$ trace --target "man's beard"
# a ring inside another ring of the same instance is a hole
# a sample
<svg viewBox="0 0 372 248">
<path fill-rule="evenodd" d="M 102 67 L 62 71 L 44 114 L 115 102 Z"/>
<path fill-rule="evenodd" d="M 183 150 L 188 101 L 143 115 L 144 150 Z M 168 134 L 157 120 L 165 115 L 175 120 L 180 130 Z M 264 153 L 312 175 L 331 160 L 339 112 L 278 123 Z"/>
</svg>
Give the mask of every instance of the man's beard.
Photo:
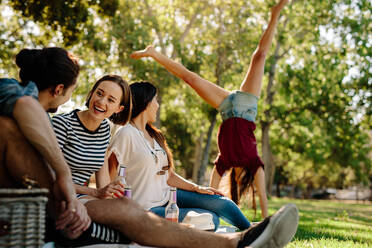
<svg viewBox="0 0 372 248">
<path fill-rule="evenodd" d="M 50 108 L 46 111 L 49 113 L 56 113 L 58 109 L 58 107 L 54 108 Z"/>
</svg>

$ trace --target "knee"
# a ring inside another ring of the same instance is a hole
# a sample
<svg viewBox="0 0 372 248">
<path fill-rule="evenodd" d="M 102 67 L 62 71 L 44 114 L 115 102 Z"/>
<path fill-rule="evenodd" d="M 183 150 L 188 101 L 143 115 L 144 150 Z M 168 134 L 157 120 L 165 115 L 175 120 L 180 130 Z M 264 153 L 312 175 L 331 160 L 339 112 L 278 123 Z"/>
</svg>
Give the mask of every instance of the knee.
<svg viewBox="0 0 372 248">
<path fill-rule="evenodd" d="M 223 201 L 222 205 L 223 209 L 227 209 L 236 208 L 237 206 L 234 201 L 233 201 L 230 199 L 226 197 L 225 197 L 222 199 Z"/>
<path fill-rule="evenodd" d="M 254 53 L 252 59 L 254 61 L 257 63 L 261 61 L 264 61 L 266 59 L 266 55 L 267 53 L 261 49 L 257 49 Z"/>
<path fill-rule="evenodd" d="M 214 201 L 213 205 L 216 207 L 216 211 L 224 211 L 228 209 L 235 208 L 236 206 L 236 205 L 232 200 L 228 198 L 223 196 L 223 197 L 218 198 L 218 200 Z"/>
<path fill-rule="evenodd" d="M 115 209 L 116 209 L 126 216 L 129 212 L 132 216 L 138 216 L 136 217 L 143 215 L 145 211 L 143 209 L 138 203 L 131 199 L 129 199 L 126 197 L 120 197 L 122 198 L 117 198 L 117 201 L 113 201 L 113 204 L 116 204 Z"/>
</svg>

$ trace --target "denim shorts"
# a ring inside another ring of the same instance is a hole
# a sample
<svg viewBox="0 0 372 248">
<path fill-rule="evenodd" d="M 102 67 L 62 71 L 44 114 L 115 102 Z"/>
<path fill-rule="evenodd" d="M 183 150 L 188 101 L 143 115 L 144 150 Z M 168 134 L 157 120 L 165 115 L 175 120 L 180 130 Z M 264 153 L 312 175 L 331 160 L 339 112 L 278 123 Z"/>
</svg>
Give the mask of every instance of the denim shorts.
<svg viewBox="0 0 372 248">
<path fill-rule="evenodd" d="M 238 117 L 254 122 L 257 114 L 257 107 L 258 97 L 252 94 L 247 92 L 237 91 L 233 91 L 230 95 L 226 97 L 218 108 L 218 109 L 221 114 L 222 118 L 224 121 L 230 118 L 234 117 Z"/>
<path fill-rule="evenodd" d="M 29 82 L 26 86 L 22 86 L 16 79 L 2 78 L 0 81 L 0 115 L 11 117 L 13 116 L 13 109 L 16 102 L 20 97 L 25 96 L 31 96 L 38 100 L 38 91 L 37 87 L 34 82 Z"/>
</svg>

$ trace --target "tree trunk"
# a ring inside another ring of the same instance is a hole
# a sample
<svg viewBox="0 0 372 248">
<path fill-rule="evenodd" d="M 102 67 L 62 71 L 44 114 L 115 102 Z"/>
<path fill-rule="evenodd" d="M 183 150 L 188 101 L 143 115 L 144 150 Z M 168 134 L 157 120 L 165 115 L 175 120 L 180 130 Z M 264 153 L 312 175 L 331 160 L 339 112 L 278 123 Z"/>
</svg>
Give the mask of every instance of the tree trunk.
<svg viewBox="0 0 372 248">
<path fill-rule="evenodd" d="M 276 195 L 279 199 L 281 196 L 280 187 L 280 183 L 278 182 L 276 186 Z"/>
<path fill-rule="evenodd" d="M 295 185 L 291 185 L 291 188 L 289 196 L 292 198 L 296 197 L 295 196 L 295 192 L 296 186 Z"/>
<path fill-rule="evenodd" d="M 305 190 L 304 194 L 304 198 L 306 199 L 310 199 L 311 193 L 314 187 L 313 187 L 312 183 L 308 183 Z"/>
<path fill-rule="evenodd" d="M 216 66 L 214 72 L 216 79 L 216 85 L 223 87 L 223 82 L 221 79 L 223 73 L 227 71 L 232 65 L 231 61 L 228 60 L 227 56 L 227 52 L 222 43 L 223 38 L 222 34 L 223 34 L 225 29 L 223 20 L 222 15 L 222 11 L 220 11 L 219 19 L 218 40 L 218 49 L 216 50 L 217 56 L 217 61 Z M 202 184 L 204 180 L 205 173 L 208 163 L 213 130 L 216 124 L 217 117 L 218 111 L 214 110 L 212 114 L 211 112 L 210 125 L 207 135 L 207 141 L 203 153 L 203 157 L 201 165 L 199 170 L 197 183 Z"/>
<path fill-rule="evenodd" d="M 270 128 L 272 121 L 272 116 L 269 109 L 264 112 L 265 117 L 265 121 L 261 121 L 262 137 L 262 158 L 265 165 L 265 176 L 266 190 L 268 195 L 271 196 L 272 184 L 274 179 L 275 171 L 275 165 L 272 152 L 271 153 L 269 130 L 270 132 Z M 270 68 L 268 72 L 268 84 L 266 90 L 266 97 L 265 101 L 267 105 L 271 107 L 274 101 L 274 95 L 277 93 L 274 87 L 274 83 L 276 68 L 278 61 L 289 51 L 287 51 L 280 55 L 279 52 L 282 44 L 279 36 L 277 36 L 276 43 L 275 51 L 273 56 L 274 58 L 271 63 Z M 284 30 L 288 22 L 289 18 L 287 18 L 284 23 Z"/>
<path fill-rule="evenodd" d="M 369 198 L 371 202 L 372 200 L 372 173 L 370 176 L 370 197 Z"/>
<path fill-rule="evenodd" d="M 202 154 L 202 148 L 204 136 L 204 132 L 202 132 L 199 137 L 196 143 L 195 151 L 194 154 L 194 158 L 193 171 L 192 178 L 193 182 L 197 182 L 198 180 L 198 174 L 201 164 L 203 152 Z"/>
<path fill-rule="evenodd" d="M 274 179 L 275 171 L 275 166 L 273 162 L 273 156 L 271 151 L 269 134 L 270 124 L 266 122 L 261 122 L 262 136 L 262 159 L 264 163 L 265 169 L 265 182 L 266 190 L 268 195 L 271 195 L 273 179 Z"/>
<path fill-rule="evenodd" d="M 203 157 L 202 161 L 198 174 L 197 180 L 197 184 L 202 184 L 204 180 L 204 177 L 206 169 L 208 164 L 209 158 L 210 149 L 211 145 L 212 137 L 213 130 L 216 124 L 217 116 L 217 112 L 215 112 L 211 120 L 207 135 L 207 141 L 205 147 L 203 151 Z"/>
<path fill-rule="evenodd" d="M 157 97 L 158 102 L 159 106 L 159 108 L 156 114 L 156 120 L 154 125 L 156 126 L 154 127 L 160 128 L 161 126 L 160 114 L 161 110 L 162 102 L 162 94 L 158 94 Z"/>
</svg>

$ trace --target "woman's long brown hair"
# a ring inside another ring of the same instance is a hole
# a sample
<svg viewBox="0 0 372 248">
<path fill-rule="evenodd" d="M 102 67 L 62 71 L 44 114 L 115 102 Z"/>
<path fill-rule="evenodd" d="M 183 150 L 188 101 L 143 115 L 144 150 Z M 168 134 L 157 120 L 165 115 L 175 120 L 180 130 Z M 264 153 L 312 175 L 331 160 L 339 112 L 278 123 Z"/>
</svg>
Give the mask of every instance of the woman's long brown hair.
<svg viewBox="0 0 372 248">
<path fill-rule="evenodd" d="M 257 207 L 256 208 L 255 194 L 253 184 L 254 177 L 248 168 L 242 168 L 240 175 L 236 175 L 236 171 L 233 167 L 230 173 L 230 189 L 231 199 L 238 205 L 243 194 L 249 192 L 249 189 L 252 189 L 252 207 L 255 211 L 255 215 L 256 215 L 256 211 Z"/>
</svg>

